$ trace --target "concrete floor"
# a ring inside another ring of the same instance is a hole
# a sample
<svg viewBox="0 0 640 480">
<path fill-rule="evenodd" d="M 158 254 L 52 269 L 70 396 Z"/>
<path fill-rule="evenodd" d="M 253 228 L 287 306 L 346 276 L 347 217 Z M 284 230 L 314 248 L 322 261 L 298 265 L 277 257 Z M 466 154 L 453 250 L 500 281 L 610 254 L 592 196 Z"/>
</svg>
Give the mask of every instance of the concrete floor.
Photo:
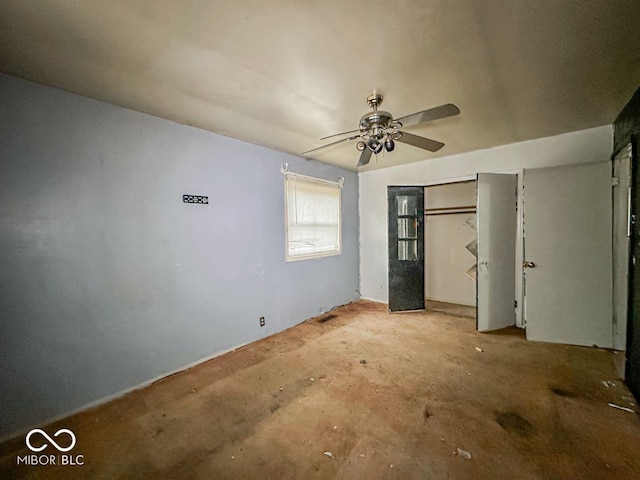
<svg viewBox="0 0 640 480">
<path fill-rule="evenodd" d="M 431 300 L 426 299 L 425 302 L 425 308 L 428 312 L 443 313 L 460 317 L 476 319 L 476 308 L 469 306 L 450 303 Z"/>
<path fill-rule="evenodd" d="M 231 478 L 297 479 L 320 478 L 361 479 L 389 478 L 408 479 L 640 479 L 640 417 L 609 406 L 609 402 L 638 411 L 627 389 L 615 376 L 611 352 L 599 349 L 527 342 L 519 330 L 509 329 L 493 334 L 477 334 L 474 320 L 431 311 L 389 315 L 384 305 L 363 301 L 331 312 L 337 316 L 325 322 L 311 321 L 166 379 L 135 393 L 43 428 L 50 433 L 69 427 L 78 439 L 72 455 L 83 455 L 84 466 L 16 466 L 16 455 L 27 455 L 24 436 L 0 445 L 0 478 L 216 479 Z"/>
</svg>

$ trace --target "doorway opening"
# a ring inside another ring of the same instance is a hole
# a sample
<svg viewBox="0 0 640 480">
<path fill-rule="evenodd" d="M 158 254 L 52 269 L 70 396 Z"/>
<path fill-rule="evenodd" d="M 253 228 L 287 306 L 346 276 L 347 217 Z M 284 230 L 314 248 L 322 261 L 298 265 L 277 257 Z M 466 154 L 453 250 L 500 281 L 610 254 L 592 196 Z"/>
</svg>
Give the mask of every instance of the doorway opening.
<svg viewBox="0 0 640 480">
<path fill-rule="evenodd" d="M 476 318 L 476 285 L 477 251 L 476 224 L 476 179 L 464 181 L 426 186 L 424 190 L 425 206 L 424 212 L 425 306 L 427 310 L 452 314 L 458 316 Z"/>
</svg>

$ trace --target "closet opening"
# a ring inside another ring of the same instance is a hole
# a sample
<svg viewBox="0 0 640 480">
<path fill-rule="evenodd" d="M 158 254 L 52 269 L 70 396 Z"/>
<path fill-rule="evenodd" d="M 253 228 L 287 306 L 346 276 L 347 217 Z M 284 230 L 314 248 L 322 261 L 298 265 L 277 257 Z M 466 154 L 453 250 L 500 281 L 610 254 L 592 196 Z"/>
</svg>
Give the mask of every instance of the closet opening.
<svg viewBox="0 0 640 480">
<path fill-rule="evenodd" d="M 425 186 L 424 191 L 424 248 L 425 270 L 425 306 L 427 310 L 449 313 L 455 315 L 476 318 L 476 279 L 477 257 L 476 208 L 477 180 L 458 181 L 459 182 Z"/>
</svg>

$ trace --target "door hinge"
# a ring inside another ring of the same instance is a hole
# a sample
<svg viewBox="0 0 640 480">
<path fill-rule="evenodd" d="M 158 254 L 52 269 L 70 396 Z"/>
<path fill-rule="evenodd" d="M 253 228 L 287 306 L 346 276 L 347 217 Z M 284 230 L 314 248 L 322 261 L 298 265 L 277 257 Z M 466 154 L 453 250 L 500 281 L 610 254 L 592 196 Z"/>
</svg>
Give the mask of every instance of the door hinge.
<svg viewBox="0 0 640 480">
<path fill-rule="evenodd" d="M 612 186 L 614 187 L 619 186 L 620 182 L 620 181 L 619 177 L 612 177 Z"/>
</svg>

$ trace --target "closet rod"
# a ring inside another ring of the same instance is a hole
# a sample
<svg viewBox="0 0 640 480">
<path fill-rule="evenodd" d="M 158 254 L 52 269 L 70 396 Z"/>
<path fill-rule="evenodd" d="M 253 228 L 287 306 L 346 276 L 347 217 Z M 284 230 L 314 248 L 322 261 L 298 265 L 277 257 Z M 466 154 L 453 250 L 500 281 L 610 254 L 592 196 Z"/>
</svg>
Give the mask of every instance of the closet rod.
<svg viewBox="0 0 640 480">
<path fill-rule="evenodd" d="M 457 210 L 466 209 L 464 210 L 471 209 L 476 209 L 476 205 L 465 205 L 467 206 L 449 207 L 433 208 L 423 210 L 426 212 L 436 211 L 453 210 Z"/>
<path fill-rule="evenodd" d="M 425 216 L 429 216 L 448 215 L 463 214 L 476 213 L 475 209 L 471 210 L 468 210 L 451 212 L 447 212 L 429 213 L 425 213 Z"/>
</svg>

